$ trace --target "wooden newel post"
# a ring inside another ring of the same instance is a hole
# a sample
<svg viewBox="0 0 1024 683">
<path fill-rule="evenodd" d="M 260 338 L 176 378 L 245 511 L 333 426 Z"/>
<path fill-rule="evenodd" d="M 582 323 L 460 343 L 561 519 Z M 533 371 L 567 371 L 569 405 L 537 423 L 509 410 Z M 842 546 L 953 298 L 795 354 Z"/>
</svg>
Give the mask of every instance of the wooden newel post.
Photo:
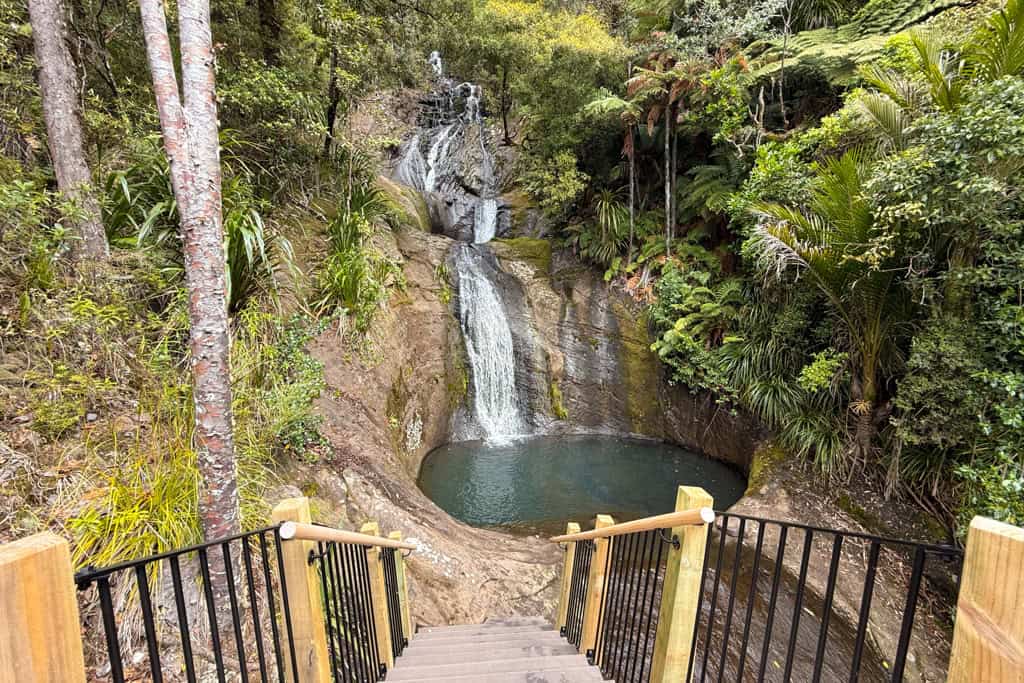
<svg viewBox="0 0 1024 683">
<path fill-rule="evenodd" d="M 610 542 L 610 538 L 599 538 L 594 540 L 595 546 L 590 565 L 587 592 L 585 599 L 584 618 L 581 637 L 580 652 L 585 655 L 590 651 L 595 649 L 599 624 L 598 620 L 605 593 L 605 575 L 606 563 Z M 594 528 L 599 529 L 614 525 L 614 519 L 608 515 L 597 515 Z"/>
<path fill-rule="evenodd" d="M 560 630 L 566 625 L 568 608 L 569 595 L 571 587 L 571 576 L 575 559 L 577 542 L 567 542 L 565 546 L 565 552 L 560 587 L 558 609 L 556 621 L 556 630 Z M 566 527 L 566 534 L 572 534 L 580 532 L 580 524 L 571 521 Z"/>
<path fill-rule="evenodd" d="M 16 681 L 20 683 L 85 683 L 86 679 L 73 568 L 67 541 L 49 532 L 44 532 L 0 547 L 0 681 Z"/>
<path fill-rule="evenodd" d="M 650 683 L 678 683 L 686 678 L 690 657 L 690 652 L 700 598 L 702 572 L 708 528 L 707 524 L 673 528 L 672 534 L 679 539 L 679 547 L 669 549 L 654 650 Z M 713 497 L 700 487 L 679 486 L 675 511 L 680 511 L 713 506 Z"/>
<path fill-rule="evenodd" d="M 412 631 L 410 605 L 408 595 L 408 587 L 405 570 L 404 561 L 404 556 L 401 550 L 394 549 L 397 580 L 400 603 L 400 609 L 402 621 L 402 631 L 403 635 L 407 641 L 411 641 L 412 637 Z M 402 533 L 398 531 L 394 531 L 389 534 L 389 539 L 402 541 Z"/>
<path fill-rule="evenodd" d="M 372 607 L 377 639 L 379 661 L 385 664 L 389 672 L 394 666 L 394 660 L 392 646 L 389 616 L 390 612 L 388 608 L 384 576 L 384 569 L 381 556 L 383 550 L 379 547 L 370 547 L 366 549 L 370 582 Z M 379 525 L 375 522 L 368 522 L 361 527 L 360 532 L 367 535 L 380 536 Z"/>
<path fill-rule="evenodd" d="M 948 683 L 971 683 L 982 680 L 988 683 L 1024 683 L 1024 529 L 981 517 L 975 517 L 970 524 L 957 608 Z"/>
<path fill-rule="evenodd" d="M 289 540 L 282 542 L 283 572 L 287 586 L 298 671 L 298 680 L 293 683 L 327 683 L 331 677 L 320 578 L 314 565 L 309 562 L 310 553 L 316 545 L 311 541 Z M 309 524 L 311 520 L 309 502 L 306 497 L 282 500 L 272 511 L 272 520 L 279 523 L 289 521 Z M 291 667 L 286 667 L 288 681 L 292 679 Z"/>
</svg>

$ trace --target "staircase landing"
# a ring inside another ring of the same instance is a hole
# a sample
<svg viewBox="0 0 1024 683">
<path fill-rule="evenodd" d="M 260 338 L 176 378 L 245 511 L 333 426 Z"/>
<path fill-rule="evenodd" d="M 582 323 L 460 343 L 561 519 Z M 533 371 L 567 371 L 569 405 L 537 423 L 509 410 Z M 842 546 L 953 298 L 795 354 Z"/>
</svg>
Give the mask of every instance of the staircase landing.
<svg viewBox="0 0 1024 683">
<path fill-rule="evenodd" d="M 579 683 L 603 680 L 598 668 L 592 666 L 545 621 L 538 618 L 505 618 L 486 621 L 482 624 L 423 628 L 419 629 L 387 677 L 387 681 L 406 681 L 470 683 Z"/>
</svg>

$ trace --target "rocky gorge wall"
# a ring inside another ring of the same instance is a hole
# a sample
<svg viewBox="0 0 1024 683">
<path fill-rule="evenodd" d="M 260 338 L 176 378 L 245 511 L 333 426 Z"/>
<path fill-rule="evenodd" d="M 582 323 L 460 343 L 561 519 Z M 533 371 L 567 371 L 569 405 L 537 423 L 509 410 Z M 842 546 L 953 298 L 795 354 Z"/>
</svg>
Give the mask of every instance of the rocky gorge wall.
<svg viewBox="0 0 1024 683">
<path fill-rule="evenodd" d="M 414 620 L 426 624 L 478 621 L 495 614 L 549 614 L 554 608 L 560 551 L 542 538 L 520 537 L 469 527 L 448 516 L 421 492 L 415 482 L 423 457 L 449 440 L 455 415 L 466 406 L 470 381 L 460 329 L 454 314 L 457 294 L 445 269 L 454 240 L 424 230 L 414 196 L 385 181 L 403 216 L 401 229 L 380 234 L 377 246 L 402 264 L 407 287 L 395 292 L 372 326 L 363 349 L 352 350 L 333 329 L 324 332 L 309 349 L 324 364 L 327 387 L 317 404 L 324 419 L 323 431 L 335 455 L 330 463 L 294 463 L 282 478 L 316 500 L 320 519 L 354 528 L 372 518 L 387 530 L 400 530 L 420 548 L 408 559 Z M 743 468 L 754 448 L 756 430 L 734 441 L 740 448 L 733 453 L 716 444 L 717 430 L 695 429 L 706 420 L 705 403 L 665 386 L 643 322 L 600 277 L 564 254 L 552 254 L 548 240 L 513 238 L 493 242 L 495 277 L 507 299 L 517 353 L 516 379 L 522 401 L 529 404 L 534 427 L 552 433 L 589 431 L 632 434 L 668 440 L 719 455 Z"/>
</svg>

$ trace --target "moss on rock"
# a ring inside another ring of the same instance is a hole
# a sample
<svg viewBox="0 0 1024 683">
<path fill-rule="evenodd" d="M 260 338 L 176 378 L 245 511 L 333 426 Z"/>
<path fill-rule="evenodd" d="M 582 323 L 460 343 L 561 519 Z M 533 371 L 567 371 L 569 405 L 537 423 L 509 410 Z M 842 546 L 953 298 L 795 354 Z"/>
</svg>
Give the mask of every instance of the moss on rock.
<svg viewBox="0 0 1024 683">
<path fill-rule="evenodd" d="M 398 183 L 384 176 L 378 176 L 377 183 L 387 197 L 389 205 L 401 226 L 409 227 L 427 232 L 431 232 L 431 223 L 429 211 L 426 202 L 421 193 L 410 187 Z"/>
<path fill-rule="evenodd" d="M 568 412 L 564 404 L 563 396 L 557 380 L 553 380 L 550 384 L 550 397 L 553 416 L 563 421 L 568 419 Z"/>
<path fill-rule="evenodd" d="M 654 390 L 660 380 L 658 362 L 650 347 L 647 316 L 643 314 L 635 315 L 621 304 L 615 304 L 612 308 L 619 325 L 621 340 L 619 348 L 620 360 L 626 392 L 626 407 L 633 432 L 656 435 L 661 431 L 657 420 L 660 410 Z"/>
<path fill-rule="evenodd" d="M 771 479 L 775 470 L 787 457 L 786 452 L 779 446 L 772 444 L 768 444 L 757 449 L 753 455 L 748 476 L 748 484 L 745 495 L 750 495 L 755 493 Z"/>
<path fill-rule="evenodd" d="M 492 243 L 499 255 L 505 258 L 526 262 L 535 268 L 539 273 L 546 274 L 550 273 L 552 260 L 551 242 L 546 239 L 525 237 L 495 239 Z"/>
</svg>

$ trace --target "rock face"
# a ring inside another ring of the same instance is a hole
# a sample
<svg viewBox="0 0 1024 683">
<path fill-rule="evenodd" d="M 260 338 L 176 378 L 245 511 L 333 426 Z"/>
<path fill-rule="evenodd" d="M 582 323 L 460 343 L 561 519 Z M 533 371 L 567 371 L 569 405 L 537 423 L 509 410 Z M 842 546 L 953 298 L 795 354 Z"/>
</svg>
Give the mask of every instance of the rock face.
<svg viewBox="0 0 1024 683">
<path fill-rule="evenodd" d="M 328 387 L 317 405 L 324 418 L 323 431 L 337 453 L 335 463 L 299 466 L 288 478 L 303 483 L 303 489 L 314 491 L 322 520 L 354 529 L 371 518 L 379 521 L 383 530 L 399 530 L 419 548 L 407 559 L 414 621 L 421 624 L 480 621 L 489 616 L 516 614 L 549 615 L 554 608 L 557 563 L 561 555 L 557 547 L 538 538 L 523 538 L 467 527 L 448 516 L 421 493 L 414 482 L 423 456 L 447 440 L 452 411 L 463 401 L 467 384 L 458 325 L 450 313 L 447 284 L 436 274 L 452 243 L 449 239 L 406 228 L 380 247 L 403 259 L 407 290 L 396 294 L 371 329 L 368 348 L 355 353 L 342 344 L 333 330 L 326 331 L 311 347 L 312 354 L 324 363 Z"/>
<path fill-rule="evenodd" d="M 517 347 L 517 382 L 520 394 L 530 407 L 531 421 L 537 431 L 551 433 L 587 431 L 638 435 L 671 441 L 747 469 L 762 431 L 754 419 L 719 406 L 709 397 L 691 395 L 682 388 L 667 385 L 661 364 L 650 348 L 652 341 L 644 314 L 624 295 L 608 286 L 595 271 L 582 265 L 566 253 L 552 253 L 549 240 L 521 237 L 493 242 L 499 266 L 493 276 L 502 286 Z"/>
</svg>

